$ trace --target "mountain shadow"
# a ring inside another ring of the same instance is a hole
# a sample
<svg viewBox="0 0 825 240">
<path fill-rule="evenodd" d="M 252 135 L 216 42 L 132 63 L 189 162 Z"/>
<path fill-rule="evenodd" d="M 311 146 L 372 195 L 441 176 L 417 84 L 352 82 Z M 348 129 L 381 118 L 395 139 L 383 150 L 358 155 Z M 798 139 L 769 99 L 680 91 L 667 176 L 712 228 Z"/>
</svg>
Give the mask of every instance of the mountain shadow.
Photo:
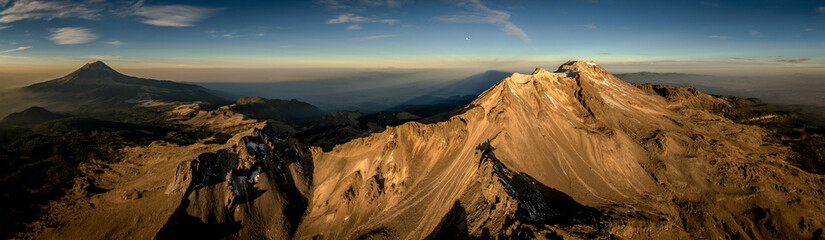
<svg viewBox="0 0 825 240">
<path fill-rule="evenodd" d="M 189 199 L 183 199 L 180 206 L 178 207 L 170 218 L 157 234 L 154 239 L 160 240 L 169 239 L 222 239 L 238 232 L 241 228 L 240 222 L 220 223 L 210 223 L 202 221 L 200 218 L 187 214 L 185 209 L 190 205 Z M 215 222 L 214 219 L 208 222 Z"/>
<path fill-rule="evenodd" d="M 468 239 L 470 238 L 468 230 L 467 215 L 465 208 L 461 205 L 460 201 L 456 200 L 448 213 L 445 215 L 437 226 L 425 239 L 429 240 L 444 239 Z"/>
<path fill-rule="evenodd" d="M 477 74 L 457 81 L 446 86 L 412 99 L 396 106 L 386 109 L 387 112 L 409 112 L 423 117 L 430 116 L 449 111 L 459 107 L 464 106 L 475 100 L 477 96 L 513 73 L 489 70 L 483 73 Z"/>
<path fill-rule="evenodd" d="M 295 99 L 289 100 L 271 99 L 267 99 L 260 97 L 241 97 L 232 108 L 234 110 L 252 118 L 264 120 L 271 119 L 301 126 L 307 125 L 319 118 L 324 114 L 322 110 L 311 104 L 299 101 Z"/>
<path fill-rule="evenodd" d="M 518 201 L 518 207 L 516 213 L 517 219 L 523 222 L 530 223 L 555 225 L 559 226 L 588 225 L 598 225 L 606 217 L 600 210 L 581 204 L 565 193 L 545 185 L 527 174 L 510 170 L 496 157 L 494 151 L 495 149 L 488 140 L 475 148 L 482 151 L 482 159 L 480 164 L 487 162 L 493 165 L 495 170 L 495 174 L 503 181 L 509 185 L 506 189 L 506 193 Z"/>
</svg>

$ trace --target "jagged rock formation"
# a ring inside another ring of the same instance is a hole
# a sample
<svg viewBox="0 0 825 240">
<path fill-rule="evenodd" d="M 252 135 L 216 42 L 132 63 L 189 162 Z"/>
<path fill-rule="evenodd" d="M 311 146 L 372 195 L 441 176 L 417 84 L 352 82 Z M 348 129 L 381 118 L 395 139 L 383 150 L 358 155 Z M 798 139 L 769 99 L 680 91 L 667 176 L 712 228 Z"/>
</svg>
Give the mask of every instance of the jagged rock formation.
<svg viewBox="0 0 825 240">
<path fill-rule="evenodd" d="M 356 239 L 569 238 L 636 238 L 675 239 L 695 238 L 800 239 L 821 237 L 825 223 L 825 177 L 803 171 L 786 161 L 793 151 L 787 147 L 763 140 L 766 129 L 735 123 L 724 115 L 732 103 L 700 93 L 694 89 L 646 85 L 633 86 L 616 78 L 593 62 L 571 60 L 552 73 L 540 68 L 530 75 L 514 74 L 496 84 L 463 109 L 432 123 L 410 122 L 335 146 L 330 151 L 304 146 L 291 137 L 279 136 L 266 128 L 239 134 L 220 148 L 199 149 L 203 154 L 182 161 L 174 174 L 164 175 L 166 198 L 178 203 L 162 209 L 168 216 L 163 226 L 155 224 L 140 233 L 154 231 L 156 238 L 201 236 L 237 239 Z M 358 125 L 348 114 L 341 113 L 328 120 Z M 128 231 L 114 231 L 104 237 L 129 237 Z M 145 197 L 128 202 L 140 204 Z"/>
<path fill-rule="evenodd" d="M 157 235 L 155 239 L 177 239 L 189 237 L 202 237 L 231 236 L 247 239 L 288 239 L 295 231 L 307 206 L 307 197 L 312 181 L 312 164 L 308 150 L 290 138 L 271 137 L 256 129 L 251 136 L 243 137 L 239 143 L 230 148 L 213 153 L 204 153 L 191 162 L 184 162 L 178 167 L 174 182 L 167 188 L 166 193 L 184 192 L 180 205 Z"/>
</svg>

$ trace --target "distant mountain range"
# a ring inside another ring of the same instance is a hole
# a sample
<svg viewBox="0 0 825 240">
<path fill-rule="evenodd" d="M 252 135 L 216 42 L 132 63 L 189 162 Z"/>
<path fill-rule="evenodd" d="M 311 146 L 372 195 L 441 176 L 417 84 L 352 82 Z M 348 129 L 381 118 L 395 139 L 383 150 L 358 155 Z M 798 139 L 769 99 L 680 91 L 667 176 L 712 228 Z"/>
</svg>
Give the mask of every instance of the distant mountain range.
<svg viewBox="0 0 825 240">
<path fill-rule="evenodd" d="M 729 95 L 750 98 L 758 98 L 766 103 L 796 109 L 825 119 L 825 92 L 821 91 L 825 88 L 825 80 L 822 76 L 799 74 L 764 76 L 723 76 L 677 73 L 664 73 L 638 72 L 634 73 L 615 74 L 618 78 L 631 83 L 649 83 L 671 85 L 692 86 L 706 93 L 718 95 Z"/>
</svg>

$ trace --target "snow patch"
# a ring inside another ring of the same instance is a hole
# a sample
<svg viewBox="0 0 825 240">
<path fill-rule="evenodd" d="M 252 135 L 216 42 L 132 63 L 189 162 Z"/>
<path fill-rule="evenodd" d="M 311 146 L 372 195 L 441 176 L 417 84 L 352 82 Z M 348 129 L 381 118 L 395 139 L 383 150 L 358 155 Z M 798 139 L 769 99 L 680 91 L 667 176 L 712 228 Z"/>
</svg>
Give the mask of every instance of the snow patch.
<svg viewBox="0 0 825 240">
<path fill-rule="evenodd" d="M 556 102 L 553 98 L 546 93 L 543 94 L 550 100 L 553 105 L 554 108 L 557 107 Z"/>
<path fill-rule="evenodd" d="M 247 141 L 246 146 L 248 151 L 254 155 L 263 155 L 264 152 L 265 154 L 266 146 L 264 144 L 251 141 Z"/>
<path fill-rule="evenodd" d="M 508 84 L 508 87 L 512 94 L 513 94 L 520 100 L 518 101 L 522 101 L 522 99 L 518 93 Z"/>
</svg>

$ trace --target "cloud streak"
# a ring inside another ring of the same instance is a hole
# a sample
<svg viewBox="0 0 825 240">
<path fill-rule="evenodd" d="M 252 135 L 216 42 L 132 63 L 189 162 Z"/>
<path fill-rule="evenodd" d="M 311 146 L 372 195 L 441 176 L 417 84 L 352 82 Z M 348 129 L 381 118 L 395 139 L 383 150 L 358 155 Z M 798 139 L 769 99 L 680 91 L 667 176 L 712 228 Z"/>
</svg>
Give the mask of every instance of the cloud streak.
<svg viewBox="0 0 825 240">
<path fill-rule="evenodd" d="M 0 30 L 6 29 L 11 27 L 13 27 L 9 25 L 3 26 L 5 25 L 0 25 Z"/>
<path fill-rule="evenodd" d="M 211 17 L 219 11 L 222 10 L 217 8 L 209 8 L 186 5 L 163 5 L 147 6 L 143 4 L 143 0 L 136 2 L 132 7 L 132 14 L 142 18 L 140 21 L 145 24 L 157 26 L 170 27 L 187 27 L 194 26 L 196 23 Z"/>
<path fill-rule="evenodd" d="M 720 8 L 721 6 L 721 4 L 716 2 L 702 1 L 698 2 L 702 5 L 715 8 Z"/>
<path fill-rule="evenodd" d="M 792 63 L 802 63 L 806 62 L 810 60 L 810 58 L 780 58 L 776 60 L 777 62 Z"/>
<path fill-rule="evenodd" d="M 52 30 L 52 34 L 49 39 L 55 43 L 61 45 L 67 45 L 82 44 L 90 42 L 96 40 L 99 36 L 93 33 L 90 29 L 77 27 L 66 27 Z"/>
<path fill-rule="evenodd" d="M 520 28 L 508 20 L 511 16 L 508 11 L 490 9 L 479 0 L 463 0 L 458 3 L 459 6 L 464 7 L 467 11 L 451 15 L 438 16 L 433 18 L 433 20 L 448 23 L 483 23 L 495 25 L 510 36 L 521 40 L 528 43 L 530 40 L 527 34 Z"/>
<path fill-rule="evenodd" d="M 373 40 L 377 39 L 390 38 L 397 37 L 400 35 L 394 34 L 390 35 L 377 35 L 367 36 L 359 39 L 362 40 Z"/>
<path fill-rule="evenodd" d="M 8 50 L 0 51 L 0 54 L 10 53 L 13 52 L 20 51 L 32 48 L 31 46 L 23 46 L 25 47 L 20 47 L 13 49 Z"/>
<path fill-rule="evenodd" d="M 749 33 L 752 37 L 753 36 L 757 37 L 762 35 L 762 32 L 761 32 L 757 30 L 750 30 Z"/>
<path fill-rule="evenodd" d="M 320 0 L 315 2 L 315 4 L 322 6 L 330 10 L 360 9 L 375 7 L 400 8 L 404 3 L 409 2 L 406 0 Z"/>
<path fill-rule="evenodd" d="M 120 46 L 126 44 L 120 41 L 116 41 L 116 40 L 114 41 L 109 41 L 104 43 L 106 44 L 114 46 Z"/>
<path fill-rule="evenodd" d="M 334 24 L 353 23 L 358 23 L 365 22 L 369 21 L 369 19 L 365 17 L 357 15 L 350 13 L 346 14 L 341 14 L 335 18 L 331 19 L 326 22 L 326 24 Z"/>
<path fill-rule="evenodd" d="M 350 13 L 341 14 L 336 17 L 332 19 L 327 20 L 326 24 L 348 24 L 359 23 L 374 22 L 388 24 L 392 25 L 400 22 L 400 20 L 392 19 L 376 19 L 365 17 Z M 349 28 L 354 25 L 350 25 L 347 29 L 354 30 Z M 360 29 L 362 28 L 357 28 Z"/>
<path fill-rule="evenodd" d="M 723 40 L 727 40 L 728 38 L 727 36 L 715 35 L 711 35 L 708 37 L 712 39 Z"/>
<path fill-rule="evenodd" d="M 22 20 L 31 19 L 38 19 L 49 20 L 61 18 L 78 18 L 92 20 L 97 19 L 100 15 L 101 8 L 97 7 L 93 7 L 85 3 L 81 3 L 65 1 L 48 1 L 26 0 L 17 0 L 9 7 L 0 12 L 0 23 L 9 23 Z"/>
</svg>

